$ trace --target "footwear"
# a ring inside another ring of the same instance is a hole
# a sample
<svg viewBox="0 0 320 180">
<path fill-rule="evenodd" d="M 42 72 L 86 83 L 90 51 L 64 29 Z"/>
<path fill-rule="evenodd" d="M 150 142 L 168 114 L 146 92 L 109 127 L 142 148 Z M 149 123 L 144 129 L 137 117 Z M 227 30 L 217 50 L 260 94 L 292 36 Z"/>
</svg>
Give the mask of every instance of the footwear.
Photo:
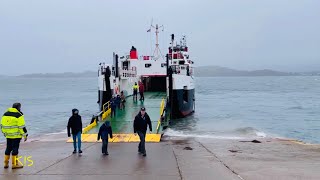
<svg viewBox="0 0 320 180">
<path fill-rule="evenodd" d="M 18 159 L 17 160 L 17 155 L 12 155 L 12 169 L 16 169 L 23 168 L 23 165 L 20 165 Z"/>
<path fill-rule="evenodd" d="M 4 160 L 4 167 L 6 170 L 9 166 L 9 163 L 10 155 L 5 155 Z"/>
<path fill-rule="evenodd" d="M 104 155 L 109 155 L 108 151 L 107 153 L 104 153 Z"/>
<path fill-rule="evenodd" d="M 143 156 L 146 157 L 146 153 L 144 153 Z"/>
<path fill-rule="evenodd" d="M 82 152 L 82 150 L 79 150 L 80 155 Z"/>
<path fill-rule="evenodd" d="M 78 151 L 74 150 L 73 153 L 74 154 Z"/>
</svg>

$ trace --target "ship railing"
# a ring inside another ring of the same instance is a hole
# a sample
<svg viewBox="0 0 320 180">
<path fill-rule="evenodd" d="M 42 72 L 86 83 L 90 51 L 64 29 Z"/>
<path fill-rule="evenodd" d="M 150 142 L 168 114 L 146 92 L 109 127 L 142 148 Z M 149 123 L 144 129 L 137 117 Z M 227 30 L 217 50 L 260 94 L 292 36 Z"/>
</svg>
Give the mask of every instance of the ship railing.
<svg viewBox="0 0 320 180">
<path fill-rule="evenodd" d="M 159 133 L 161 125 L 165 117 L 164 114 L 165 116 L 165 106 L 166 102 L 165 104 L 165 99 L 162 99 L 160 107 L 160 117 L 158 121 L 156 130 L 157 134 Z"/>
<path fill-rule="evenodd" d="M 99 117 L 101 116 L 101 120 L 104 120 L 107 116 L 111 114 L 110 101 L 106 102 L 103 106 L 103 107 L 102 111 L 96 114 L 94 120 L 90 122 L 90 124 L 83 128 L 82 133 L 84 134 L 86 133 L 94 127 L 97 126 L 98 123 L 97 122 Z"/>
<path fill-rule="evenodd" d="M 103 105 L 101 113 L 102 111 L 102 113 L 101 117 L 103 121 L 108 115 L 112 114 L 111 113 L 111 110 L 110 101 L 109 101 L 104 104 Z"/>
</svg>

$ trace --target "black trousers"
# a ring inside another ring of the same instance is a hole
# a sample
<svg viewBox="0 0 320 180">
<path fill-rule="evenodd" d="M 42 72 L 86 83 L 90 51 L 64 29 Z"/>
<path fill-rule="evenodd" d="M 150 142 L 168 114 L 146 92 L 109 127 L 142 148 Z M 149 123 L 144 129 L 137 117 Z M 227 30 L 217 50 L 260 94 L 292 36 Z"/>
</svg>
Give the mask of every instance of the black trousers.
<svg viewBox="0 0 320 180">
<path fill-rule="evenodd" d="M 138 92 L 139 91 L 135 90 L 133 92 L 133 100 L 136 99 L 137 101 L 137 96 Z"/>
<path fill-rule="evenodd" d="M 144 102 L 144 92 L 140 92 L 140 100 L 143 100 Z"/>
<path fill-rule="evenodd" d="M 108 139 L 102 139 L 102 153 L 108 153 Z"/>
<path fill-rule="evenodd" d="M 12 155 L 18 155 L 19 146 L 20 144 L 21 138 L 16 138 L 12 139 L 8 138 L 6 139 L 7 141 L 7 146 L 5 151 L 5 155 L 10 155 L 12 151 Z"/>
</svg>

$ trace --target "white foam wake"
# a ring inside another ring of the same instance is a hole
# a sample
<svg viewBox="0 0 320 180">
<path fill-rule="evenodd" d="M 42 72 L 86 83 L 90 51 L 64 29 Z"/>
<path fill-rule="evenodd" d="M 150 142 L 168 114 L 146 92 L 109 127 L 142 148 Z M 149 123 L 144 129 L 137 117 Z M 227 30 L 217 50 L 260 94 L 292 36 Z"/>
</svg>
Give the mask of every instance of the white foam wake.
<svg viewBox="0 0 320 180">
<path fill-rule="evenodd" d="M 233 131 L 222 133 L 214 134 L 216 133 L 209 133 L 205 134 L 197 133 L 192 133 L 175 130 L 174 130 L 170 128 L 165 131 L 164 136 L 169 137 L 175 137 L 194 138 L 198 138 L 217 139 L 228 139 L 232 140 L 235 139 L 235 140 L 239 139 L 256 138 L 266 138 L 267 136 L 267 134 L 261 131 L 251 128 L 243 128 L 237 129 Z"/>
</svg>

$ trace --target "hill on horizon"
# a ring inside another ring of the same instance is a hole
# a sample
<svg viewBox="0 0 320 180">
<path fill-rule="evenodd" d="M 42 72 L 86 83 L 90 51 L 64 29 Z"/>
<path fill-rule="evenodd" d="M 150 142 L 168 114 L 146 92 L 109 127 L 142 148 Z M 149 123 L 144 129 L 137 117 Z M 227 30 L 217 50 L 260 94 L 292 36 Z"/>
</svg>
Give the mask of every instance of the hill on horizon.
<svg viewBox="0 0 320 180">
<path fill-rule="evenodd" d="M 53 78 L 57 78 L 74 77 L 74 78 L 81 77 L 95 77 L 97 76 L 97 72 L 91 71 L 84 71 L 86 72 L 77 73 L 73 72 L 57 73 L 39 73 L 27 74 L 16 76 L 17 77 L 35 78 L 38 77 Z"/>
<path fill-rule="evenodd" d="M 200 66 L 195 68 L 195 76 L 202 77 L 210 77 L 229 76 L 286 76 L 299 75 L 299 73 L 293 73 L 276 71 L 268 69 L 258 70 L 249 71 L 241 70 L 237 70 L 229 68 L 217 66 Z"/>
<path fill-rule="evenodd" d="M 239 70 L 223 67 L 217 66 L 198 66 L 200 67 L 195 67 L 195 76 L 198 77 L 229 77 L 236 76 L 234 77 L 241 76 L 284 76 L 315 75 L 320 75 L 320 71 L 306 72 L 302 73 L 290 72 L 285 72 L 270 70 L 271 69 L 255 70 L 251 71 Z M 65 78 L 70 77 L 74 78 L 87 77 L 97 77 L 97 72 L 93 71 L 83 71 L 85 72 L 77 73 L 73 72 L 57 73 L 36 73 L 13 76 L 14 77 L 35 78 L 43 77 L 46 78 Z M 13 77 L 11 76 L 10 76 L 0 75 L 0 77 Z"/>
</svg>

